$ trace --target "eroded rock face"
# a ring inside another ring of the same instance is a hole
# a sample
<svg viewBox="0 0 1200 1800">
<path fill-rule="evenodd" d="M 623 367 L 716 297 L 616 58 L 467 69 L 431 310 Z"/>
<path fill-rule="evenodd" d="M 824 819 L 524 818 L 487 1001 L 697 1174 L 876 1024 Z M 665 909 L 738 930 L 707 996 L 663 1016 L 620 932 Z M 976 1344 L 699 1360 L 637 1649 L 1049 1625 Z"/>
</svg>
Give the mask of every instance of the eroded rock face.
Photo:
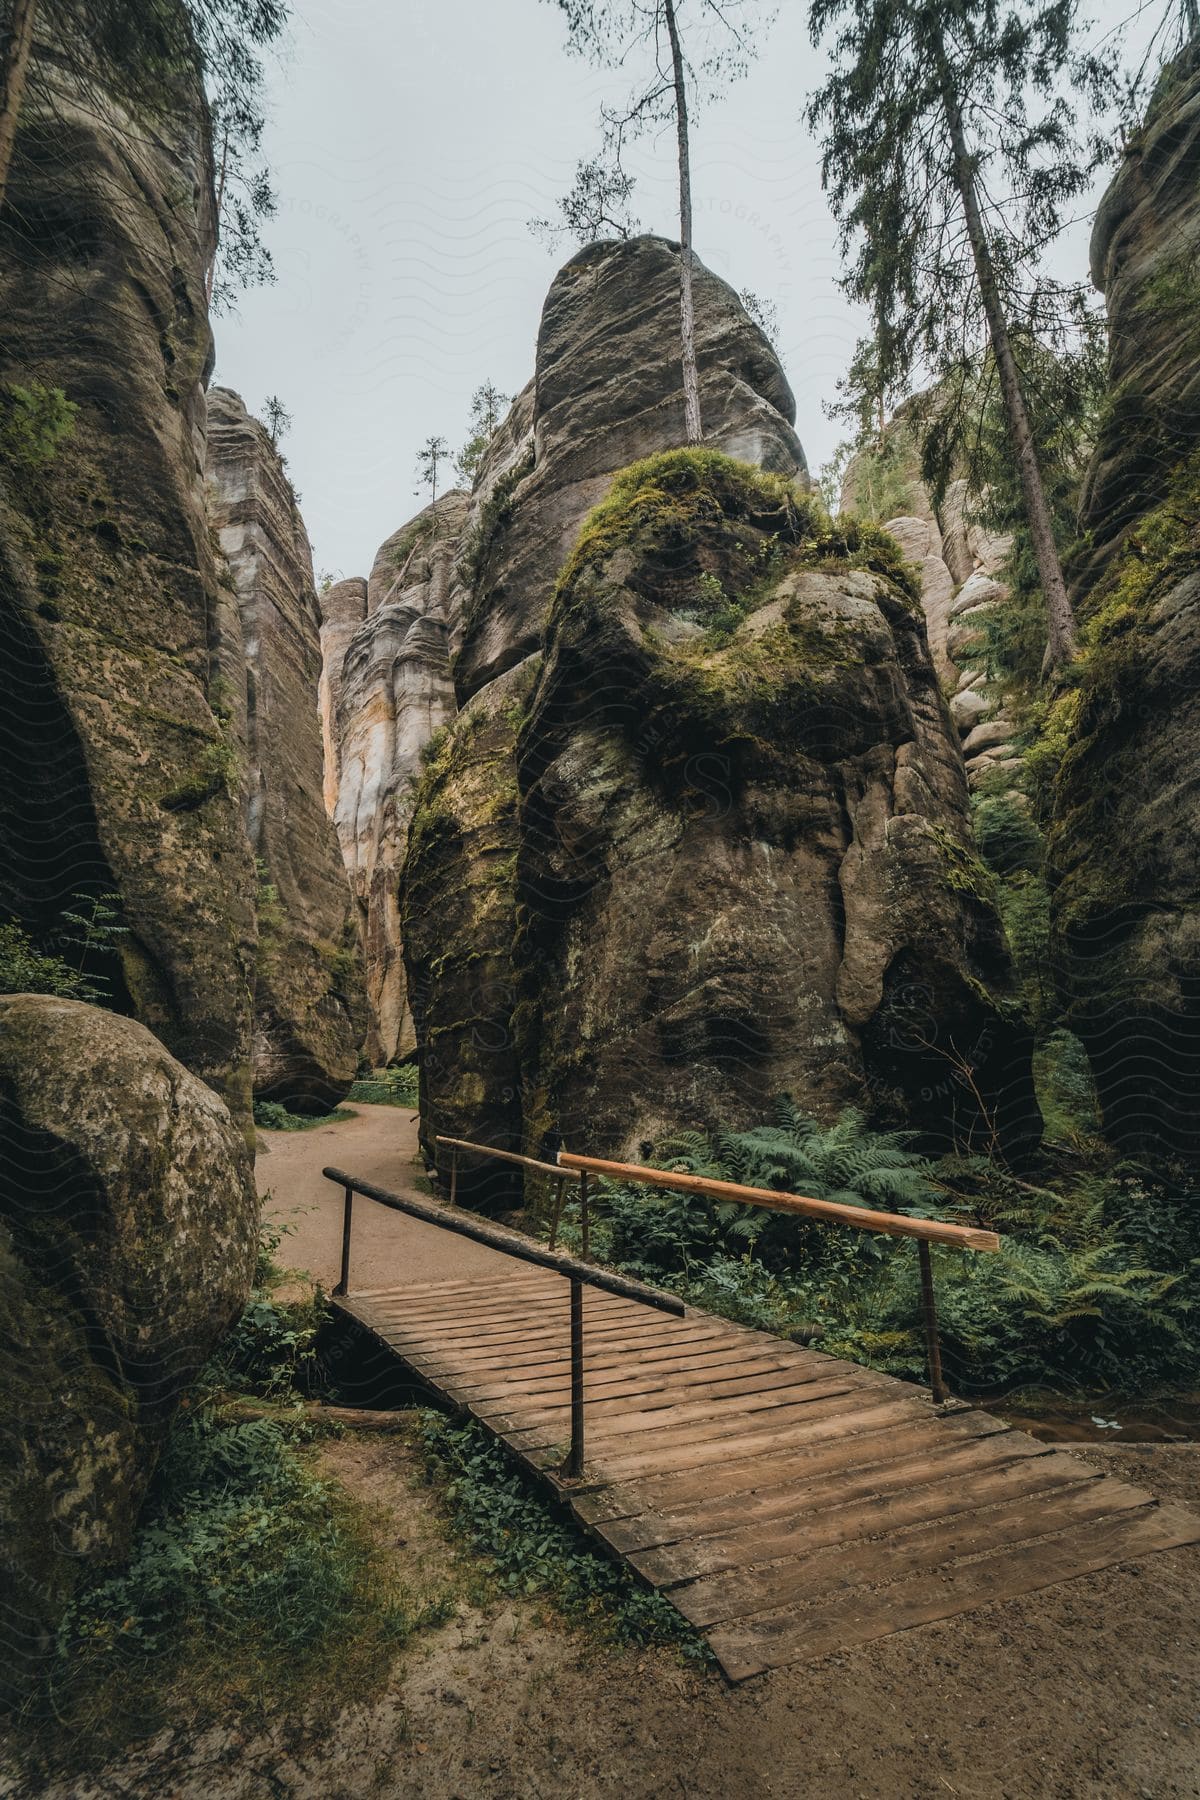
<svg viewBox="0 0 1200 1800">
<path fill-rule="evenodd" d="M 1113 411 L 1101 434 L 1082 500 L 1082 521 L 1094 548 L 1073 573 L 1085 647 L 1077 691 L 1060 699 L 1056 711 L 1068 745 L 1056 775 L 1048 843 L 1053 923 L 1071 1022 L 1091 1056 L 1107 1136 L 1123 1148 L 1200 1163 L 1200 1124 L 1195 1097 L 1200 1068 L 1200 563 L 1195 543 L 1197 431 L 1200 427 L 1200 359 L 1193 297 L 1181 307 L 1200 235 L 1200 67 L 1186 60 L 1176 68 L 1101 205 L 1093 240 L 1093 267 L 1103 280 L 1110 321 Z"/>
<path fill-rule="evenodd" d="M 969 836 L 962 765 L 929 653 L 924 622 L 893 547 L 869 532 L 872 555 L 847 565 L 841 541 L 818 544 L 789 395 L 775 356 L 723 283 L 703 281 L 705 428 L 744 462 L 710 451 L 655 455 L 684 436 L 675 329 L 677 266 L 670 246 L 654 239 L 592 247 L 557 277 L 543 317 L 536 374 L 490 445 L 471 503 L 448 606 L 461 710 L 420 782 L 401 891 L 401 927 L 423 1070 L 423 1134 L 430 1160 L 438 1133 L 546 1155 L 557 1137 L 635 1155 L 666 1127 L 758 1118 L 781 1087 L 825 1118 L 849 1102 L 959 1140 L 980 1123 L 958 1064 L 968 1062 L 1010 1146 L 1037 1134 L 1027 1034 L 1012 1005 L 1009 959 Z M 520 1193 L 508 1172 L 460 1167 L 460 1193 L 497 1205 Z M 629 531 L 612 536 L 609 493 L 623 494 Z M 942 552 L 931 510 L 919 552 L 929 563 Z M 650 455 L 648 469 L 613 476 Z"/>
<path fill-rule="evenodd" d="M 520 737 L 518 1036 L 527 1136 L 536 1147 L 547 1130 L 637 1160 L 645 1143 L 683 1125 L 760 1120 L 770 1095 L 788 1091 L 826 1120 L 850 1103 L 960 1141 L 983 1125 L 954 1064 L 964 1059 L 1010 1144 L 1035 1133 L 1027 1035 L 1012 1013 L 1007 952 L 968 829 L 965 782 L 914 596 L 898 579 L 895 552 L 871 543 L 841 566 L 781 485 L 773 491 L 742 464 L 661 457 L 642 481 L 619 485 L 620 516 L 594 515 L 555 601 L 545 658 Z M 703 606 L 714 582 L 742 599 L 742 617 L 705 627 Z"/>
<path fill-rule="evenodd" d="M 376 1067 L 407 1056 L 416 1044 L 401 948 L 397 887 L 405 855 L 414 786 L 420 774 L 422 751 L 456 710 L 448 660 L 450 571 L 461 540 L 468 499 L 457 491 L 443 497 L 383 544 L 367 584 L 340 583 L 324 597 L 330 708 L 336 707 L 337 781 L 334 817 L 364 936 L 370 1013 L 365 1054 Z M 354 629 L 348 616 L 362 602 L 367 614 Z"/>
<path fill-rule="evenodd" d="M 209 143 L 198 83 L 182 79 L 159 116 L 131 118 L 93 85 L 81 96 L 39 40 L 0 229 L 0 385 L 29 387 L 60 388 L 77 408 L 73 431 L 42 464 L 8 445 L 0 495 L 0 754 L 0 905 L 40 937 L 51 936 L 76 896 L 116 892 L 127 934 L 107 969 L 116 1004 L 132 1011 L 249 1124 L 254 872 L 239 807 L 239 693 L 245 665 L 236 601 L 219 581 L 203 505 L 204 382 L 212 355 L 203 281 L 213 244 Z"/>
<path fill-rule="evenodd" d="M 246 664 L 244 685 L 245 819 L 258 866 L 259 928 L 255 994 L 254 1093 L 300 1110 L 329 1105 L 343 1097 L 354 1078 L 363 1024 L 361 954 L 348 883 L 337 837 L 325 810 L 321 727 L 317 700 L 322 664 L 320 621 L 309 543 L 290 483 L 268 434 L 234 392 L 216 387 L 208 398 L 207 472 L 211 514 L 236 591 Z"/>
<path fill-rule="evenodd" d="M 421 1138 L 428 1161 L 448 1165 L 434 1141 L 438 1133 L 515 1150 L 524 1140 L 519 1069 L 513 1035 L 513 950 L 519 834 L 515 743 L 538 660 L 534 658 L 488 683 L 466 706 L 434 750 L 420 786 L 399 896 L 404 953 L 416 1037 L 421 1046 Z M 521 1185 L 511 1168 L 493 1164 L 466 1169 L 458 1191 L 475 1205 L 497 1207 L 518 1199 Z"/>
<path fill-rule="evenodd" d="M 1104 294 L 1109 326 L 1109 388 L 1107 403 L 1080 502 L 1080 523 L 1088 547 L 1071 569 L 1073 598 L 1085 601 L 1138 517 L 1165 498 L 1176 466 L 1200 444 L 1200 363 L 1195 326 L 1200 293 L 1195 269 L 1200 243 L 1200 208 L 1196 203 L 1196 172 L 1200 164 L 1200 48 L 1192 48 L 1159 83 L 1159 93 L 1140 132 L 1131 139 L 1118 172 L 1099 204 L 1091 240 L 1091 271 L 1094 284 Z"/>
<path fill-rule="evenodd" d="M 842 508 L 875 517 L 883 496 L 904 509 L 882 521 L 919 574 L 930 649 L 940 682 L 950 696 L 950 713 L 959 735 L 970 789 L 974 791 L 997 771 L 1015 774 L 1020 764 L 1004 699 L 987 682 L 985 626 L 990 613 L 1008 601 L 1008 588 L 997 576 L 1011 550 L 1011 538 L 992 534 L 975 519 L 965 480 L 954 480 L 937 508 L 923 482 L 916 448 L 901 413 L 888 428 L 885 484 L 871 478 L 872 457 L 855 458 L 848 467 L 841 497 Z"/>
<path fill-rule="evenodd" d="M 454 671 L 460 701 L 540 647 L 554 583 L 587 512 L 602 498 L 616 470 L 685 439 L 678 343 L 678 246 L 658 237 L 595 244 L 579 252 L 557 275 L 545 303 L 538 338 L 534 383 L 519 398 L 484 460 L 468 516 L 455 602 L 459 618 Z M 701 265 L 695 285 L 697 352 L 705 443 L 751 463 L 792 476 L 805 473 L 804 455 L 794 431 L 795 403 L 776 354 L 731 288 Z"/>
<path fill-rule="evenodd" d="M 257 1210 L 246 1143 L 221 1100 L 138 1023 L 82 1004 L 40 996 L 0 996 L 0 1266 L 0 1508 L 5 1579 L 0 1612 L 0 1691 L 19 1696 L 52 1646 L 54 1628 L 82 1573 L 127 1557 L 136 1516 L 175 1404 L 248 1296 L 257 1248 Z"/>
</svg>

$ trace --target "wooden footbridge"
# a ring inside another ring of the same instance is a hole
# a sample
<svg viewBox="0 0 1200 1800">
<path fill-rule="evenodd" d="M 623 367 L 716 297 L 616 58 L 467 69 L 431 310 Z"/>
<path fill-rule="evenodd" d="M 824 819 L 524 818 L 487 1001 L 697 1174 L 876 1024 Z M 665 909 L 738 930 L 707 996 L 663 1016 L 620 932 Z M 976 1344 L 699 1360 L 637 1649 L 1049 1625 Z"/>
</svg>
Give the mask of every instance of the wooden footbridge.
<svg viewBox="0 0 1200 1800">
<path fill-rule="evenodd" d="M 450 1154 L 452 1191 L 460 1151 L 523 1163 L 554 1178 L 560 1207 L 565 1176 L 578 1176 L 586 1230 L 589 1173 L 606 1173 L 915 1238 L 922 1263 L 930 1391 L 686 1306 L 677 1299 L 453 1208 L 398 1196 L 332 1168 L 324 1173 L 345 1190 L 342 1276 L 333 1304 L 394 1354 L 443 1401 L 477 1419 L 566 1501 L 579 1521 L 705 1634 L 726 1676 L 735 1681 L 1200 1538 L 1200 1519 L 945 1396 L 938 1353 L 929 1242 L 985 1253 L 999 1246 L 994 1234 L 560 1153 L 558 1166 L 439 1138 Z M 350 1291 L 352 1206 L 356 1194 L 486 1244 L 498 1252 L 495 1278 Z"/>
</svg>

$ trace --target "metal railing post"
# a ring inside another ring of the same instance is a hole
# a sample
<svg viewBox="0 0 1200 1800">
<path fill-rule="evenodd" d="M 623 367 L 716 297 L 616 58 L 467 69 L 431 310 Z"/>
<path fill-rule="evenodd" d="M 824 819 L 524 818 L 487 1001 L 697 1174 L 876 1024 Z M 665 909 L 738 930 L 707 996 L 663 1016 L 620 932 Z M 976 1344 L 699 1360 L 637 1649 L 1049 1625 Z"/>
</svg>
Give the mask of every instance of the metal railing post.
<svg viewBox="0 0 1200 1800">
<path fill-rule="evenodd" d="M 451 1153 L 449 1204 L 456 1205 L 457 1173 L 457 1150 L 452 1148 Z"/>
<path fill-rule="evenodd" d="M 564 1470 L 567 1479 L 582 1478 L 584 1466 L 584 1378 L 583 1355 L 583 1284 L 573 1277 L 570 1282 L 571 1415 L 571 1444 Z"/>
<path fill-rule="evenodd" d="M 928 1242 L 922 1239 L 918 1241 L 928 1373 L 933 1398 L 936 1404 L 942 1404 L 950 1397 L 943 1378 L 930 1250 Z"/>
<path fill-rule="evenodd" d="M 333 1292 L 338 1295 L 346 1295 L 348 1290 L 353 1203 L 353 1190 L 348 1184 L 344 1191 L 344 1208 L 340 1279 Z"/>
<path fill-rule="evenodd" d="M 589 1219 L 588 1186 L 588 1180 L 586 1172 L 580 1172 L 580 1198 L 582 1235 L 581 1240 L 581 1253 L 582 1259 L 587 1260 L 589 1256 L 590 1224 Z"/>
</svg>

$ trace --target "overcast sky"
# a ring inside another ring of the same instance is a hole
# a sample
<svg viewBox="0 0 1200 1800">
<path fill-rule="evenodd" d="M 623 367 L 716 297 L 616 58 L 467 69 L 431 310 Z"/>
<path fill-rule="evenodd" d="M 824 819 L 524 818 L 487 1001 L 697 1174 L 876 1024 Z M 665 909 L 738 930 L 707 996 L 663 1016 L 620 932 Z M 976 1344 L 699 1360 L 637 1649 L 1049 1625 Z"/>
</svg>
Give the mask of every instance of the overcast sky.
<svg viewBox="0 0 1200 1800">
<path fill-rule="evenodd" d="M 433 432 L 463 442 L 472 391 L 486 378 L 513 394 L 530 378 L 541 305 L 553 274 L 572 246 L 549 252 L 528 233 L 527 219 L 551 212 L 580 158 L 595 152 L 599 102 L 623 98 L 626 81 L 566 55 L 562 14 L 544 0 L 296 0 L 288 45 L 271 72 L 266 149 L 279 199 L 278 217 L 265 228 L 279 280 L 240 297 L 237 313 L 217 319 L 217 381 L 239 389 L 252 411 L 276 393 L 295 418 L 283 443 L 321 573 L 366 573 L 378 544 L 419 509 L 413 463 L 418 445 Z M 815 472 L 844 433 L 822 414 L 862 329 L 839 290 L 835 228 L 819 184 L 819 153 L 799 121 L 804 102 L 819 76 L 798 0 L 784 0 L 758 61 L 720 104 L 701 110 L 693 135 L 696 252 L 738 289 L 748 287 L 777 305 L 778 346 L 797 400 L 797 430 Z M 635 208 L 644 228 L 677 236 L 672 137 L 639 147 Z M 1087 229 L 1082 222 L 1063 253 L 1072 273 L 1086 272 Z M 1096 11 L 1117 18 L 1127 7 L 1111 0 Z"/>
</svg>

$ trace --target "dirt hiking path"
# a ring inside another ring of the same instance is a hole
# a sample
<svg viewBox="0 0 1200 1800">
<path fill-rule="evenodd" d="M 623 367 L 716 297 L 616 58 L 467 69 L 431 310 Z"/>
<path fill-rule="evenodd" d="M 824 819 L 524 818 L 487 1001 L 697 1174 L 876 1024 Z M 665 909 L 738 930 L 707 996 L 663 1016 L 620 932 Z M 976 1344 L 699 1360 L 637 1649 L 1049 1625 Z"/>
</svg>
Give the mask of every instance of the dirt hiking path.
<svg viewBox="0 0 1200 1800">
<path fill-rule="evenodd" d="M 260 1196 L 271 1198 L 265 1216 L 291 1228 L 276 1256 L 282 1265 L 306 1271 L 328 1291 L 339 1280 L 344 1194 L 320 1173 L 329 1164 L 400 1194 L 426 1201 L 435 1198 L 419 1158 L 416 1117 L 406 1108 L 355 1103 L 354 1118 L 295 1132 L 259 1131 L 256 1179 Z M 471 1241 L 359 1198 L 355 1203 L 352 1243 L 351 1288 L 371 1288 L 481 1276 L 502 1280 L 512 1266 L 512 1260 Z"/>
</svg>

